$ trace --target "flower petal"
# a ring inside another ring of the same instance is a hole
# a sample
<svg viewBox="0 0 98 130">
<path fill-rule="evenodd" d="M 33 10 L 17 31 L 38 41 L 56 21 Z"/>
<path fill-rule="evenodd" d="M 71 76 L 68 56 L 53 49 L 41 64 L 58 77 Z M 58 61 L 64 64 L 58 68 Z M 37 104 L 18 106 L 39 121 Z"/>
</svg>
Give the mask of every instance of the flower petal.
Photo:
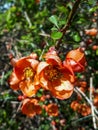
<svg viewBox="0 0 98 130">
<path fill-rule="evenodd" d="M 80 48 L 73 50 L 69 51 L 67 55 L 66 56 L 65 62 L 64 65 L 67 64 L 71 66 L 74 72 L 80 72 L 84 71 L 85 66 L 86 64 L 86 60 L 84 52 L 82 48 Z"/>
<path fill-rule="evenodd" d="M 36 113 L 33 109 L 34 105 L 30 100 L 31 99 L 26 99 L 23 101 L 22 108 L 21 109 L 23 114 L 27 115 L 28 117 L 32 117 L 36 115 Z"/>
<path fill-rule="evenodd" d="M 61 81 L 61 84 L 58 86 L 54 87 L 55 90 L 59 91 L 66 90 L 64 91 L 69 91 L 73 90 L 73 84 L 71 84 L 71 81 L 70 83 L 67 79 L 66 81 Z"/>
<path fill-rule="evenodd" d="M 37 60 L 33 59 L 27 59 L 27 61 L 31 63 L 31 66 L 35 71 L 39 62 Z"/>
<path fill-rule="evenodd" d="M 40 62 L 37 68 L 37 75 L 39 75 L 48 65 L 49 67 L 49 64 L 45 62 Z"/>
<path fill-rule="evenodd" d="M 22 57 L 22 58 L 18 60 L 15 64 L 15 72 L 18 78 L 21 80 L 23 79 L 24 69 L 28 67 L 29 67 L 36 71 L 36 68 L 39 62 L 36 60 L 29 57 Z"/>
<path fill-rule="evenodd" d="M 56 84 L 57 85 L 50 83 L 49 88 L 49 89 L 53 95 L 54 96 L 59 99 L 63 99 L 61 100 L 69 98 L 73 93 L 74 86 L 73 85 L 70 81 L 66 80 L 67 81 L 61 81 L 61 82 L 60 84 L 60 80 L 58 85 Z"/>
<path fill-rule="evenodd" d="M 41 86 L 37 86 L 32 83 L 32 81 L 28 80 L 24 80 L 26 81 L 22 81 L 19 85 L 19 87 L 25 96 L 26 94 L 27 97 L 31 97 L 35 95 L 37 91 L 40 87 Z"/>
<path fill-rule="evenodd" d="M 53 65 L 62 66 L 62 63 L 59 57 L 55 55 L 47 55 L 45 58 L 47 63 L 50 63 L 48 64 Z"/>
<path fill-rule="evenodd" d="M 18 90 L 19 88 L 19 82 L 20 82 L 16 75 L 14 71 L 13 71 L 8 80 L 8 82 L 11 88 L 15 90 Z"/>
<path fill-rule="evenodd" d="M 68 91 L 63 90 L 61 91 L 51 91 L 54 97 L 55 96 L 57 98 L 62 100 L 70 98 L 73 93 L 73 90 L 68 92 Z"/>
<path fill-rule="evenodd" d="M 29 61 L 28 62 L 26 58 L 22 58 L 16 62 L 15 67 L 15 72 L 17 76 L 21 81 L 23 76 L 24 70 L 25 68 L 32 65 L 31 64 Z"/>
<path fill-rule="evenodd" d="M 63 68 L 59 71 L 61 71 L 63 75 L 63 79 L 64 77 L 67 81 L 68 80 L 73 83 L 75 80 L 75 78 L 74 73 L 71 67 L 69 66 L 71 65 L 64 64 L 64 68 Z"/>
<path fill-rule="evenodd" d="M 42 110 L 40 105 L 38 104 L 38 100 L 36 99 L 24 99 L 21 110 L 22 110 L 22 113 L 30 117 L 32 117 L 36 115 L 37 114 L 41 114 Z"/>
</svg>

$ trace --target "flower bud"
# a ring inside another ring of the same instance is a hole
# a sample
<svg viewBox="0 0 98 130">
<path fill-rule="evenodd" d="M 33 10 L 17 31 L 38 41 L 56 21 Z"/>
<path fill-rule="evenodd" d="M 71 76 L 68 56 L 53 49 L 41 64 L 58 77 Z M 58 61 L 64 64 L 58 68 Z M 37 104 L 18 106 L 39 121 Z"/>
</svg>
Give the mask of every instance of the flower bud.
<svg viewBox="0 0 98 130">
<path fill-rule="evenodd" d="M 64 62 L 63 62 L 65 66 L 67 64 L 71 66 L 74 72 L 80 72 L 84 71 L 86 63 L 85 55 L 82 49 L 81 48 L 77 48 L 79 49 L 72 50 L 69 52 L 68 53 L 66 56 L 66 58 Z"/>
<path fill-rule="evenodd" d="M 96 36 L 98 34 L 98 30 L 95 28 L 91 28 L 93 29 L 89 29 L 85 30 L 85 34 L 92 36 Z"/>
</svg>

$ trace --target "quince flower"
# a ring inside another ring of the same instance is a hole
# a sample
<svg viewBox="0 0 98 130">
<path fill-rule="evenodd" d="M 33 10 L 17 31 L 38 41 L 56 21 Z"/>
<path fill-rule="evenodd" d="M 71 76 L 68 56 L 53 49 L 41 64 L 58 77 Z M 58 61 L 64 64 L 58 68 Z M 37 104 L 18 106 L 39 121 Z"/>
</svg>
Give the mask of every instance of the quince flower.
<svg viewBox="0 0 98 130">
<path fill-rule="evenodd" d="M 66 57 L 64 62 L 63 62 L 66 67 L 66 64 L 71 66 L 74 72 L 80 72 L 84 71 L 86 63 L 86 61 L 84 53 L 82 49 L 81 48 L 77 48 L 79 49 L 72 50 L 67 53 Z"/>
<path fill-rule="evenodd" d="M 9 78 L 9 83 L 10 87 L 14 90 L 21 90 L 23 94 L 27 96 L 27 97 L 31 97 L 36 94 L 37 90 L 40 88 L 40 84 L 39 86 L 38 81 L 36 75 L 36 68 L 39 62 L 35 59 L 33 58 L 32 54 L 29 56 L 20 58 L 19 60 L 14 60 L 12 61 L 13 67 L 14 65 L 13 71 Z"/>
<path fill-rule="evenodd" d="M 45 109 L 48 114 L 48 115 L 53 116 L 58 116 L 59 112 L 58 113 L 58 108 L 57 104 L 51 103 L 52 104 L 48 104 L 46 107 L 45 105 Z"/>
<path fill-rule="evenodd" d="M 42 113 L 42 109 L 40 105 L 38 104 L 38 100 L 36 99 L 24 99 L 22 105 L 21 109 L 23 114 L 27 115 L 28 117 L 32 117 L 36 115 L 37 114 L 41 114 Z"/>
<path fill-rule="evenodd" d="M 45 57 L 46 61 L 43 61 L 38 64 L 37 71 L 37 75 L 39 79 L 39 81 L 41 85 L 43 88 L 48 90 L 51 91 L 52 94 L 57 98 L 62 99 L 66 99 L 70 97 L 72 95 L 73 91 L 74 74 L 70 66 L 67 65 L 63 67 L 63 65 L 60 59 L 57 54 L 56 54 L 53 49 L 53 54 L 51 51 L 47 53 L 46 53 Z"/>
</svg>

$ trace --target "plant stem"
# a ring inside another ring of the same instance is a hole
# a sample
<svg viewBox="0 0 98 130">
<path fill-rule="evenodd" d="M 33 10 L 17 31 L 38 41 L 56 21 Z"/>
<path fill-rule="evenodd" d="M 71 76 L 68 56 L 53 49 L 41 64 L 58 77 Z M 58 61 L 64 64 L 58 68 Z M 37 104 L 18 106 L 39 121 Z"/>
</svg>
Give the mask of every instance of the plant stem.
<svg viewBox="0 0 98 130">
<path fill-rule="evenodd" d="M 30 28 L 32 25 L 31 21 L 26 11 L 24 11 L 24 15 L 29 25 Z"/>
<path fill-rule="evenodd" d="M 92 115 L 92 120 L 94 129 L 97 129 L 96 121 L 95 116 L 93 104 L 92 94 L 93 84 L 93 77 L 90 77 L 90 100 L 92 103 L 91 107 Z"/>
<path fill-rule="evenodd" d="M 75 2 L 71 11 L 68 18 L 67 22 L 63 28 L 62 27 L 61 31 L 63 34 L 61 38 L 56 42 L 56 49 L 59 49 L 59 47 L 65 34 L 71 23 L 77 9 L 81 1 L 82 0 L 76 0 L 76 2 Z"/>
</svg>

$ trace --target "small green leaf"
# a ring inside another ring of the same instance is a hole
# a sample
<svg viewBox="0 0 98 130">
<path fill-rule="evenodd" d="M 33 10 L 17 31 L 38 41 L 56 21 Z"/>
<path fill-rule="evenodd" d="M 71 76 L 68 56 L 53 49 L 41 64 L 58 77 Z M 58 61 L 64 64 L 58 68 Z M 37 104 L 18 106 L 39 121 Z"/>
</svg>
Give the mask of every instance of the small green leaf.
<svg viewBox="0 0 98 130">
<path fill-rule="evenodd" d="M 51 15 L 53 16 L 49 17 L 49 21 L 54 24 L 57 28 L 59 28 L 57 20 L 57 17 L 55 15 Z"/>
<path fill-rule="evenodd" d="M 73 38 L 75 42 L 80 42 L 81 39 L 78 33 L 74 35 L 73 34 Z"/>
<path fill-rule="evenodd" d="M 98 48 L 96 51 L 96 55 L 98 56 Z"/>
<path fill-rule="evenodd" d="M 61 12 L 67 14 L 68 13 L 68 9 L 64 6 L 58 6 L 57 4 L 57 9 Z"/>
<path fill-rule="evenodd" d="M 52 31 L 51 38 L 54 38 L 52 39 L 56 40 L 61 38 L 63 34 L 60 32 L 55 32 L 57 31 L 53 32 Z"/>
<path fill-rule="evenodd" d="M 89 12 L 91 13 L 95 12 L 98 8 L 98 6 L 94 6 L 96 7 L 90 8 Z"/>
<path fill-rule="evenodd" d="M 55 27 L 51 28 L 52 31 L 57 31 L 59 30 Z"/>
</svg>

